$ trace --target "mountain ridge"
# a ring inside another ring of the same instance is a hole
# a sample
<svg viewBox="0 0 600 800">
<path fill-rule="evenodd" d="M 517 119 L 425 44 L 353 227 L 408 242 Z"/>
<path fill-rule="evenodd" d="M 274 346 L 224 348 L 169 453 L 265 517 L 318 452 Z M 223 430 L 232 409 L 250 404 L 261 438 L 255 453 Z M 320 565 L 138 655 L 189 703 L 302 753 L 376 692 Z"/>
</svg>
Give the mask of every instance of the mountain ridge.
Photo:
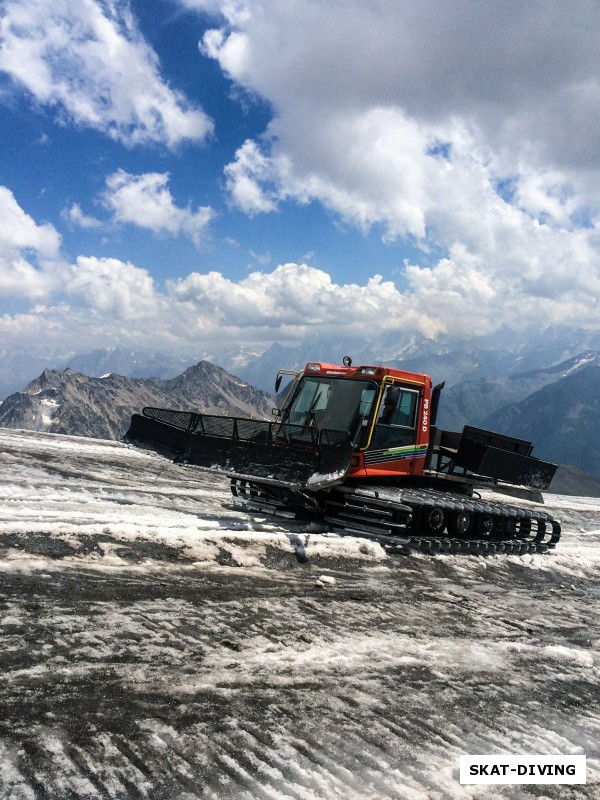
<svg viewBox="0 0 600 800">
<path fill-rule="evenodd" d="M 274 375 L 280 367 L 301 368 L 309 361 L 339 362 L 344 355 L 352 356 L 354 363 L 383 364 L 430 374 L 436 383 L 444 380 L 448 388 L 463 381 L 504 378 L 514 373 L 551 367 L 588 350 L 600 350 L 600 332 L 571 326 L 552 325 L 543 330 L 529 329 L 519 332 L 503 327 L 489 335 L 460 340 L 445 333 L 431 339 L 415 330 L 390 331 L 380 336 L 314 335 L 291 345 L 275 342 L 259 347 L 250 342 L 233 345 L 227 342 L 209 351 L 199 346 L 191 355 L 189 345 L 169 353 L 136 346 L 112 346 L 79 353 L 43 352 L 43 342 L 29 349 L 0 349 L 0 399 L 20 390 L 41 373 L 45 367 L 61 370 L 69 367 L 82 374 L 99 377 L 110 372 L 137 378 L 158 377 L 168 379 L 176 376 L 188 367 L 205 359 L 264 391 L 271 393 Z"/>
<path fill-rule="evenodd" d="M 231 414 L 269 418 L 273 402 L 272 398 L 209 362 L 201 361 L 173 379 L 166 380 L 158 378 L 138 379 L 112 374 L 101 377 L 87 376 L 68 368 L 61 371 L 46 369 L 21 392 L 13 393 L 0 404 L 0 426 L 78 435 L 106 439 L 120 439 L 128 428 L 131 415 L 146 406 L 179 408 L 216 414 Z"/>
<path fill-rule="evenodd" d="M 500 433 L 506 433 L 532 441 L 535 446 L 535 454 L 542 458 L 579 467 L 595 475 L 600 475 L 600 426 L 598 422 L 600 411 L 600 357 L 593 361 L 530 394 L 519 402 L 506 405 L 484 419 L 484 427 L 491 426 Z"/>
</svg>

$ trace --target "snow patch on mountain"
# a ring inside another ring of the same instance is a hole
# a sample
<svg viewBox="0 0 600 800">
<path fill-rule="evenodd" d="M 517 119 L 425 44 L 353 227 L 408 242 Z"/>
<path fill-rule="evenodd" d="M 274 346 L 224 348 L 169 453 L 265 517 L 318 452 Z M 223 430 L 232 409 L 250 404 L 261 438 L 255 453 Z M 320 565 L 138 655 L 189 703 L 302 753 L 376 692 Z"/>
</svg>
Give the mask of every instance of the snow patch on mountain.
<svg viewBox="0 0 600 800">
<path fill-rule="evenodd" d="M 53 423 L 54 416 L 60 407 L 61 405 L 57 400 L 51 397 L 44 397 L 39 400 L 39 405 L 35 417 L 34 430 L 39 431 L 49 431 Z"/>
</svg>

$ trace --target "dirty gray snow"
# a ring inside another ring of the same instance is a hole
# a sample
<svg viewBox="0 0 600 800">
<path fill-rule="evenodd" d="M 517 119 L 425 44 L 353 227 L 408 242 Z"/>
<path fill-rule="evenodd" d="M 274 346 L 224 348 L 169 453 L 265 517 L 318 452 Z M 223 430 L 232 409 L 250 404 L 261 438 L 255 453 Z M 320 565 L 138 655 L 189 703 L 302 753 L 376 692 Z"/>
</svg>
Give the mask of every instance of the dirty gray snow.
<svg viewBox="0 0 600 800">
<path fill-rule="evenodd" d="M 563 538 L 555 553 L 545 556 L 388 556 L 379 545 L 354 538 L 338 538 L 315 525 L 275 521 L 235 508 L 225 480 L 165 463 L 161 458 L 115 442 L 0 429 L 0 682 L 0 797 L 18 800 L 45 798 L 209 798 L 221 800 L 264 798 L 371 800 L 440 800 L 447 798 L 594 798 L 600 796 L 600 500 L 547 496 L 549 509 L 563 520 Z M 579 786 L 460 786 L 460 754 L 586 754 L 588 784 Z"/>
</svg>

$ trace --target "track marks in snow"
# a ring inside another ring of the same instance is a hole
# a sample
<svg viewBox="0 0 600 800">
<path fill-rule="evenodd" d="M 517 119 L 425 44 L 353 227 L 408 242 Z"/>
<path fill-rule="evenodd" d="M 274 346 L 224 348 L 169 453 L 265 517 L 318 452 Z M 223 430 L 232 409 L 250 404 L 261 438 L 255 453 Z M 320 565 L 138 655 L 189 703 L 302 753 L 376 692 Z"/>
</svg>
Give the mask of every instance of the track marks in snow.
<svg viewBox="0 0 600 800">
<path fill-rule="evenodd" d="M 458 784 L 458 756 L 462 753 L 586 753 L 589 785 L 570 789 L 571 800 L 592 800 L 598 794 L 600 723 L 597 700 L 600 639 L 599 506 L 592 501 L 563 501 L 570 522 L 557 552 L 549 557 L 386 557 L 379 545 L 324 535 L 315 527 L 280 523 L 245 514 L 232 507 L 226 485 L 114 443 L 0 431 L 0 461 L 5 467 L 0 488 L 7 501 L 0 510 L 0 796 L 17 799 L 66 798 L 268 800 L 460 800 L 474 797 L 474 789 Z M 521 792 L 507 787 L 489 797 L 521 800 Z M 563 787 L 546 787 L 544 798 L 562 800 Z M 336 581 L 316 585 L 324 573 Z"/>
</svg>

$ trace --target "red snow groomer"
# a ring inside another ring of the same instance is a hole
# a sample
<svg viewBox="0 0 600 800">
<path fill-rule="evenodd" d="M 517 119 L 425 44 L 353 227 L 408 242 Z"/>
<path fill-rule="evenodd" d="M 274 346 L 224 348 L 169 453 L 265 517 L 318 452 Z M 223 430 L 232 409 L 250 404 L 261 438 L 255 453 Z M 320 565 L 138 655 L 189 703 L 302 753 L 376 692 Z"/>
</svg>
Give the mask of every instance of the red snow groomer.
<svg viewBox="0 0 600 800">
<path fill-rule="evenodd" d="M 353 366 L 348 356 L 340 366 L 312 361 L 300 373 L 280 369 L 275 386 L 278 392 L 284 375 L 292 379 L 280 409 L 274 409 L 275 421 L 207 415 L 188 411 L 148 408 L 133 416 L 125 440 L 159 452 L 179 462 L 230 476 L 232 493 L 251 510 L 288 517 L 320 519 L 339 533 L 368 537 L 388 546 L 432 552 L 463 552 L 481 554 L 547 552 L 560 538 L 560 524 L 539 508 L 543 490 L 548 488 L 557 466 L 533 457 L 531 442 L 468 426 L 459 434 L 436 428 L 436 415 L 443 383 L 433 387 L 429 376 L 381 366 Z M 480 496 L 478 488 L 488 488 L 532 501 L 522 508 Z"/>
</svg>

